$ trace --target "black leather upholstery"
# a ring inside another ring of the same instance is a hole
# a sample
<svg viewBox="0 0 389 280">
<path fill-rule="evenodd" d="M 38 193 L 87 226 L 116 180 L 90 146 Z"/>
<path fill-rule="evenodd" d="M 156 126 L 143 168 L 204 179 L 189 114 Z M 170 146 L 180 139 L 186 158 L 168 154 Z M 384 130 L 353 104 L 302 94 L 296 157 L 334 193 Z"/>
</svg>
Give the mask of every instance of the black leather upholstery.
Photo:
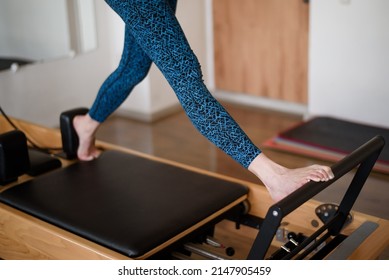
<svg viewBox="0 0 389 280">
<path fill-rule="evenodd" d="M 90 162 L 78 162 L 66 168 L 61 168 L 9 189 L 0 194 L 0 201 L 26 212 L 81 236 L 131 257 L 140 257 L 159 245 L 246 194 L 249 190 L 245 186 L 189 171 L 176 167 L 128 154 L 115 151 L 106 151 L 97 160 Z"/>
<path fill-rule="evenodd" d="M 62 165 L 61 161 L 59 159 L 49 155 L 49 154 L 30 148 L 29 147 L 28 151 L 30 163 L 30 167 L 28 171 L 27 172 L 28 175 L 33 176 L 37 176 L 61 167 Z"/>
</svg>

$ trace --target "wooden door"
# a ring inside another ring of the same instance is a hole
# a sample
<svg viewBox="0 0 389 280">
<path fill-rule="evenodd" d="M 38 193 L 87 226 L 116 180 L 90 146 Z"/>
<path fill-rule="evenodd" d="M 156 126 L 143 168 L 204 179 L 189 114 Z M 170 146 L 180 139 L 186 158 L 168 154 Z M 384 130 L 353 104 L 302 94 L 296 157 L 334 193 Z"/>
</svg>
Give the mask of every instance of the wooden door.
<svg viewBox="0 0 389 280">
<path fill-rule="evenodd" d="M 213 0 L 215 72 L 215 81 L 217 89 L 280 100 L 307 104 L 307 74 L 309 6 L 302 0 Z"/>
</svg>

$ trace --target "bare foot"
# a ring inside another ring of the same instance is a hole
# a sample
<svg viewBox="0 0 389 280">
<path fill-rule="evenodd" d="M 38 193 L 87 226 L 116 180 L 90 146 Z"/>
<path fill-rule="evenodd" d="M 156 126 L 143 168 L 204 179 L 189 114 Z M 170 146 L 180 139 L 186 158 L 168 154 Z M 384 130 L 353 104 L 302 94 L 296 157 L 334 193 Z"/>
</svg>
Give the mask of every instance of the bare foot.
<svg viewBox="0 0 389 280">
<path fill-rule="evenodd" d="M 95 143 L 95 134 L 100 123 L 94 120 L 87 114 L 85 115 L 79 115 L 74 117 L 73 121 L 73 125 L 77 134 L 79 138 L 79 146 L 77 151 L 77 155 L 80 160 L 85 161 L 89 161 L 94 159 L 98 157 L 101 152 L 96 148 Z"/>
<path fill-rule="evenodd" d="M 248 168 L 253 173 L 259 178 L 268 190 L 272 199 L 276 202 L 282 199 L 308 182 L 313 181 L 317 182 L 322 181 L 327 181 L 333 178 L 334 176 L 330 167 L 319 165 L 313 165 L 306 167 L 294 169 L 289 169 L 274 162 L 261 153 L 253 161 Z"/>
</svg>

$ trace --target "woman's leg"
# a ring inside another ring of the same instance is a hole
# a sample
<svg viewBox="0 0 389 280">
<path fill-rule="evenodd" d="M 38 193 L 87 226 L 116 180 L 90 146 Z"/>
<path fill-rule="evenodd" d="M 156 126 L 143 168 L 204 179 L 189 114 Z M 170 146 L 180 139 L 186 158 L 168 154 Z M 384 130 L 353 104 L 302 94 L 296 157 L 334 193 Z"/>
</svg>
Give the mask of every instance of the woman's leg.
<svg viewBox="0 0 389 280">
<path fill-rule="evenodd" d="M 89 112 L 91 118 L 101 123 L 119 107 L 127 98 L 135 86 L 144 79 L 149 71 L 152 62 L 147 54 L 145 54 L 140 46 L 135 41 L 129 28 L 126 25 L 125 30 L 125 36 L 122 56 L 118 67 L 104 82 L 100 88 L 96 98 Z"/>
<path fill-rule="evenodd" d="M 125 24 L 125 36 L 122 57 L 118 67 L 106 80 L 101 87 L 90 111 L 89 114 L 91 118 L 101 123 L 123 103 L 129 95 L 134 87 L 136 85 L 144 79 L 149 71 L 152 62 L 150 58 L 137 43 L 132 33 L 132 28 Z M 175 13 L 177 2 L 177 0 L 166 0 L 166 3 L 171 11 Z M 106 1 L 109 4 L 115 2 L 115 7 L 123 5 L 122 1 Z"/>
<path fill-rule="evenodd" d="M 142 81 L 149 71 L 152 62 L 135 41 L 130 31 L 126 25 L 124 44 L 122 56 L 118 67 L 103 83 L 91 108 L 88 114 L 84 116 L 75 116 L 73 123 L 79 137 L 78 158 L 82 160 L 91 160 L 97 157 L 100 152 L 95 146 L 95 134 L 100 124 L 120 106 L 129 95 L 134 87 L 141 81 Z"/>
<path fill-rule="evenodd" d="M 152 62 L 148 55 L 144 53 L 135 40 L 126 24 L 123 52 L 118 68 L 106 79 L 100 89 L 91 109 L 87 115 L 83 116 L 76 116 L 73 122 L 79 138 L 78 158 L 82 160 L 91 160 L 99 156 L 100 152 L 95 146 L 95 134 L 100 124 L 120 106 L 128 96 L 132 90 L 147 74 L 150 68 Z M 168 4 L 174 13 L 177 5 L 177 0 L 168 0 Z"/>
</svg>

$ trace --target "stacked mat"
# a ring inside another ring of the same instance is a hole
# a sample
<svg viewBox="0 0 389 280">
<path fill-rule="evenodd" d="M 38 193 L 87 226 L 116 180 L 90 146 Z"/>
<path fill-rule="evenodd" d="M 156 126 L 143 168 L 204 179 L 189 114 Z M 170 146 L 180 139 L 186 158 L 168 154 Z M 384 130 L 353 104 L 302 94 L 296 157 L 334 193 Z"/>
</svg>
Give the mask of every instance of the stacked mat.
<svg viewBox="0 0 389 280">
<path fill-rule="evenodd" d="M 295 126 L 282 132 L 265 142 L 264 146 L 278 150 L 291 152 L 297 154 L 311 157 L 323 160 L 337 161 L 377 135 L 383 136 L 387 144 L 389 140 L 389 129 L 342 120 L 330 117 L 316 117 Z M 374 168 L 375 171 L 389 174 L 389 146 L 386 144 Z"/>
</svg>

